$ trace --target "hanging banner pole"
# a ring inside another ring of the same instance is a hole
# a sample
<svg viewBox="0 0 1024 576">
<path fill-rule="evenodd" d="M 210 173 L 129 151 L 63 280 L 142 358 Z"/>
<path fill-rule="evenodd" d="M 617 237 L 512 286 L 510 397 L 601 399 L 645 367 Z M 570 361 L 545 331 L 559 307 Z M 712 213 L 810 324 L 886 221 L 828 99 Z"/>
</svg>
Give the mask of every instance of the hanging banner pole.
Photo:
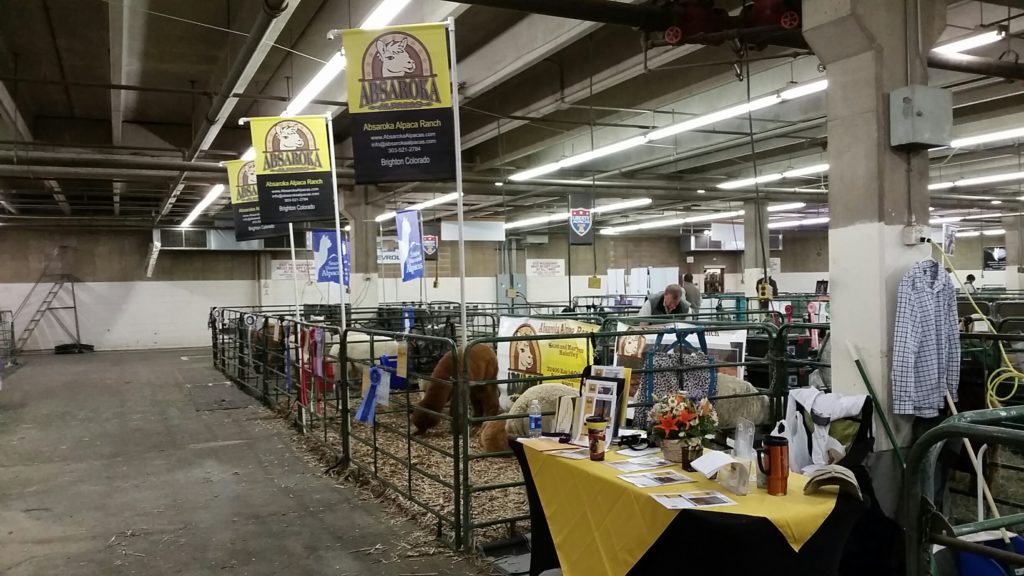
<svg viewBox="0 0 1024 576">
<path fill-rule="evenodd" d="M 289 233 L 289 242 L 291 253 L 292 270 L 294 291 L 296 321 L 301 322 L 300 296 L 295 245 L 294 232 L 294 227 L 292 223 L 288 223 Z"/>
<path fill-rule="evenodd" d="M 458 74 L 455 47 L 455 21 L 454 17 L 448 17 L 447 24 L 449 39 L 448 46 L 451 71 L 451 93 L 454 123 L 453 122 L 457 202 L 459 240 L 458 238 L 460 295 L 460 319 L 462 330 L 460 346 L 464 349 L 467 345 L 467 337 L 468 333 L 466 303 L 466 267 L 464 229 L 463 175 L 461 159 L 461 138 L 458 81 Z"/>
<path fill-rule="evenodd" d="M 341 230 L 340 213 L 343 203 L 339 198 L 339 194 L 334 142 L 333 119 L 330 113 L 325 113 L 327 124 L 329 153 L 331 170 L 334 205 L 335 226 L 340 294 L 340 317 L 342 330 L 347 329 L 346 308 L 346 299 L 347 289 L 344 278 L 343 247 Z"/>
</svg>

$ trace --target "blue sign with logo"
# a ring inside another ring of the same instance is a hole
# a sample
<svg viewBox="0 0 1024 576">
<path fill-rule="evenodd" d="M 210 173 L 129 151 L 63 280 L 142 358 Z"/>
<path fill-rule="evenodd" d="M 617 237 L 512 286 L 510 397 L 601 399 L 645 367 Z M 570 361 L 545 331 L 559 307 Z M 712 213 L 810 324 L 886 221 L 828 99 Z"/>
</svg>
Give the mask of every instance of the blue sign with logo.
<svg viewBox="0 0 1024 576">
<path fill-rule="evenodd" d="M 420 230 L 419 216 L 417 211 L 405 211 L 396 213 L 396 224 L 398 236 L 399 252 L 399 260 L 402 271 L 402 281 L 407 282 L 424 276 L 423 246 Z"/>
<path fill-rule="evenodd" d="M 314 256 L 314 265 L 316 270 L 317 282 L 341 284 L 342 280 L 339 275 L 337 240 L 336 230 L 312 230 L 312 241 Z M 344 285 L 349 287 L 350 275 L 350 253 L 348 240 L 342 240 L 342 264 Z"/>
</svg>

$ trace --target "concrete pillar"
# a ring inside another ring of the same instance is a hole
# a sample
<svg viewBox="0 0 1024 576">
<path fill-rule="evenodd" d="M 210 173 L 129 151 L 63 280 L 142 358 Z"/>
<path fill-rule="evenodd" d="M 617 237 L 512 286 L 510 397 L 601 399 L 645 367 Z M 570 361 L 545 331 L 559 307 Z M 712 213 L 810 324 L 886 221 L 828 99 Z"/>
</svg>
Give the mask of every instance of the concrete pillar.
<svg viewBox="0 0 1024 576">
<path fill-rule="evenodd" d="M 830 268 L 833 390 L 840 393 L 866 393 L 866 389 L 848 351 L 847 342 L 855 346 L 901 445 L 910 444 L 910 419 L 891 415 L 891 352 L 898 285 L 908 268 L 930 254 L 928 245 L 906 246 L 902 238 L 904 227 L 911 222 L 928 224 L 929 194 L 927 188 L 929 166 L 927 152 L 895 150 L 889 146 L 888 96 L 892 90 L 910 84 L 927 84 L 925 56 L 945 24 L 945 2 L 920 0 L 921 16 L 906 18 L 904 3 L 887 0 L 819 0 L 804 3 L 804 36 L 827 69 L 827 103 L 830 168 Z M 876 450 L 885 450 L 890 446 L 879 425 Z M 918 48 L 917 22 L 922 23 L 921 52 Z M 908 59 L 908 37 L 912 49 Z"/>
<path fill-rule="evenodd" d="M 766 258 L 770 257 L 767 203 L 766 201 L 749 201 L 744 203 L 744 254 L 743 258 L 744 278 L 744 291 L 746 296 L 750 297 L 757 296 L 756 284 L 758 280 L 764 277 L 765 270 L 768 266 Z"/>
<path fill-rule="evenodd" d="M 386 211 L 384 203 L 373 201 L 376 195 L 374 186 L 355 186 L 354 189 L 344 189 L 344 207 L 343 212 L 353 228 L 349 234 L 352 250 L 352 273 L 350 291 L 350 297 L 353 307 L 361 307 L 376 306 L 378 299 L 377 237 L 379 226 L 375 218 Z"/>
<path fill-rule="evenodd" d="M 1011 216 L 1002 219 L 1002 224 L 1005 231 L 1005 238 L 995 237 L 987 238 L 992 242 L 982 241 L 982 249 L 987 246 L 1005 245 L 1007 252 L 1005 279 L 1006 289 L 1011 290 L 1020 290 L 1024 285 L 1024 274 L 1020 274 L 1024 267 L 1024 216 Z"/>
</svg>

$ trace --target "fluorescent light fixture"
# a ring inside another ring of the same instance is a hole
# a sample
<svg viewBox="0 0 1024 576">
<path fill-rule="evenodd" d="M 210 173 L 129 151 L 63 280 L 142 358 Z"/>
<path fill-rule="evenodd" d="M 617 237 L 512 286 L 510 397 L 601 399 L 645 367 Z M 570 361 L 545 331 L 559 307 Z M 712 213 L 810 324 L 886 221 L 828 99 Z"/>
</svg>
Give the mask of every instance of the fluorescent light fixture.
<svg viewBox="0 0 1024 576">
<path fill-rule="evenodd" d="M 767 209 L 768 212 L 772 212 L 789 211 L 803 208 L 807 205 L 802 202 L 795 202 L 797 203 L 792 203 L 769 206 Z"/>
<path fill-rule="evenodd" d="M 782 174 L 784 178 L 794 178 L 822 173 L 829 171 L 830 165 L 826 163 L 790 170 Z"/>
<path fill-rule="evenodd" d="M 994 43 L 1004 38 L 1004 31 L 1000 29 L 986 32 L 958 40 L 933 48 L 933 51 L 945 54 L 958 54 L 976 48 Z"/>
<path fill-rule="evenodd" d="M 929 223 L 932 225 L 937 225 L 949 223 L 954 223 L 962 221 L 962 217 L 955 217 L 940 217 L 931 219 Z"/>
<path fill-rule="evenodd" d="M 182 227 L 187 227 L 191 225 L 205 209 L 221 195 L 226 187 L 222 184 L 217 184 L 210 189 L 210 190 L 200 203 L 196 205 L 196 206 L 188 216 L 180 225 Z"/>
<path fill-rule="evenodd" d="M 530 218 L 505 224 L 504 229 L 511 229 L 531 226 L 559 220 L 566 220 L 569 216 L 569 212 L 562 212 L 558 213 Z"/>
<path fill-rule="evenodd" d="M 779 97 L 783 100 L 791 100 L 826 90 L 828 86 L 828 80 L 820 80 L 785 90 L 779 93 Z"/>
<path fill-rule="evenodd" d="M 560 165 L 557 163 L 551 163 L 539 167 L 522 171 L 510 176 L 509 180 L 516 182 L 530 179 L 556 171 L 560 169 Z"/>
<path fill-rule="evenodd" d="M 350 225 L 346 225 L 343 229 L 344 231 L 349 232 L 352 230 L 352 226 Z"/>
<path fill-rule="evenodd" d="M 299 115 L 306 106 L 324 90 L 330 82 L 334 80 L 346 67 L 346 57 L 340 52 L 336 52 L 312 79 L 295 97 L 280 115 L 285 117 Z"/>
<path fill-rule="evenodd" d="M 299 115 L 310 102 L 318 96 L 320 92 L 346 68 L 346 56 L 341 52 L 336 52 L 313 78 L 296 96 L 280 115 L 285 117 Z M 362 23 L 360 27 L 366 29 L 373 29 L 385 27 L 409 4 L 411 0 L 383 0 L 367 17 Z M 255 157 L 255 152 L 251 147 L 241 158 L 246 161 L 252 161 Z"/>
<path fill-rule="evenodd" d="M 774 173 L 756 177 L 724 182 L 716 186 L 720 189 L 728 190 L 748 187 L 758 184 L 767 183 L 777 181 L 783 179 L 783 174 L 779 173 Z"/>
<path fill-rule="evenodd" d="M 682 225 L 690 223 L 733 218 L 744 214 L 743 210 L 737 211 L 709 214 L 684 218 L 677 218 L 658 220 L 651 220 L 636 224 L 605 228 L 600 231 L 601 234 L 608 235 L 614 235 L 619 233 Z"/>
<path fill-rule="evenodd" d="M 596 214 L 612 212 L 631 208 L 645 206 L 650 204 L 654 201 L 649 198 L 640 198 L 606 205 L 594 207 L 592 213 Z"/>
<path fill-rule="evenodd" d="M 793 178 L 823 173 L 829 170 L 829 164 L 825 163 L 791 170 L 781 173 L 775 173 L 763 175 L 755 178 L 748 178 L 725 182 L 717 185 L 718 188 L 728 190 L 753 186 L 755 184 L 759 184 L 777 181 L 786 178 Z"/>
<path fill-rule="evenodd" d="M 831 219 L 828 217 L 818 217 L 820 218 L 815 218 L 796 220 L 782 221 L 769 223 L 768 228 L 771 229 L 777 229 L 790 228 L 828 223 Z"/>
<path fill-rule="evenodd" d="M 504 182 L 495 182 L 493 186 L 500 187 L 504 186 Z"/>
<path fill-rule="evenodd" d="M 992 200 L 991 203 L 993 205 L 998 205 L 1002 204 L 1002 201 L 1000 200 Z"/>
<path fill-rule="evenodd" d="M 955 186 L 955 182 L 940 182 L 938 183 L 933 183 L 928 185 L 928 190 L 938 190 L 947 189 L 951 188 Z"/>
<path fill-rule="evenodd" d="M 697 194 L 705 194 L 706 192 L 706 190 L 702 189 L 698 189 L 697 192 Z"/>
<path fill-rule="evenodd" d="M 1005 229 L 994 229 L 990 230 L 983 230 L 981 235 L 988 236 L 996 236 L 1005 235 L 1006 232 Z"/>
<path fill-rule="evenodd" d="M 963 232 L 957 232 L 956 237 L 960 238 L 973 237 L 977 237 L 981 236 L 981 231 L 965 231 Z"/>
<path fill-rule="evenodd" d="M 658 140 L 711 125 L 721 121 L 733 118 L 777 104 L 783 100 L 777 95 L 771 95 L 705 115 L 667 126 L 650 132 L 647 136 L 648 140 Z"/>
<path fill-rule="evenodd" d="M 958 187 L 980 185 L 1024 179 L 1024 172 L 1018 172 L 1014 173 L 1008 173 L 957 180 L 954 185 Z"/>
<path fill-rule="evenodd" d="M 549 164 L 517 173 L 509 177 L 510 181 L 523 181 L 595 159 L 617 153 L 652 141 L 666 138 L 714 124 L 724 120 L 735 118 L 786 101 L 825 90 L 829 84 L 826 79 L 795 87 L 721 110 L 656 129 L 644 135 L 634 137 Z"/>
<path fill-rule="evenodd" d="M 359 26 L 364 29 L 375 29 L 384 27 L 390 24 L 393 19 L 410 3 L 410 0 L 383 0 L 367 17 Z"/>
<path fill-rule="evenodd" d="M 956 139 L 951 142 L 950 147 L 955 148 L 965 147 L 1004 140 L 1010 140 L 1024 137 L 1024 128 L 1018 128 L 1007 130 L 984 134 Z"/>
<path fill-rule="evenodd" d="M 404 208 L 402 211 L 418 211 L 439 205 L 454 201 L 458 198 L 458 193 L 454 192 Z M 374 218 L 377 223 L 388 221 L 395 218 L 397 212 L 387 212 Z"/>
<path fill-rule="evenodd" d="M 530 218 L 505 224 L 505 229 L 510 229 L 526 227 L 561 220 L 568 219 L 570 212 L 562 212 L 554 214 Z M 592 214 L 596 214 L 607 213 L 651 204 L 653 200 L 649 198 L 640 198 L 596 207 L 592 209 Z"/>
<path fill-rule="evenodd" d="M 562 168 L 570 167 L 590 161 L 599 158 L 620 152 L 645 144 L 647 141 L 647 136 L 638 136 L 629 139 L 560 160 L 557 164 Z"/>
</svg>

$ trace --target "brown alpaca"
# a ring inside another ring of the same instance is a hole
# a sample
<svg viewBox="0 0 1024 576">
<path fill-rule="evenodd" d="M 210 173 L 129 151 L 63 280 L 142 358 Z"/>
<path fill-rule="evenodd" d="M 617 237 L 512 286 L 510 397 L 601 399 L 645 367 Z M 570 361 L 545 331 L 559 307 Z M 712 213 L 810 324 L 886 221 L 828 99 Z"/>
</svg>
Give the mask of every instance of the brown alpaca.
<svg viewBox="0 0 1024 576">
<path fill-rule="evenodd" d="M 432 378 L 442 382 L 429 382 L 424 385 L 423 397 L 417 406 L 436 412 L 441 412 L 450 399 L 452 388 L 451 381 L 460 374 L 461 367 L 452 361 L 452 353 L 448 352 L 440 360 L 432 373 Z M 479 344 L 471 348 L 468 355 L 469 369 L 468 374 L 470 382 L 488 381 L 497 379 L 497 357 L 495 352 L 489 345 Z M 471 385 L 470 390 L 470 400 L 474 416 L 492 416 L 500 413 L 497 384 L 486 385 Z M 416 429 L 416 434 L 421 435 L 440 422 L 440 417 L 414 408 L 411 420 Z M 453 432 L 457 433 L 460 428 L 461 420 L 455 412 L 453 402 L 452 409 Z"/>
</svg>

